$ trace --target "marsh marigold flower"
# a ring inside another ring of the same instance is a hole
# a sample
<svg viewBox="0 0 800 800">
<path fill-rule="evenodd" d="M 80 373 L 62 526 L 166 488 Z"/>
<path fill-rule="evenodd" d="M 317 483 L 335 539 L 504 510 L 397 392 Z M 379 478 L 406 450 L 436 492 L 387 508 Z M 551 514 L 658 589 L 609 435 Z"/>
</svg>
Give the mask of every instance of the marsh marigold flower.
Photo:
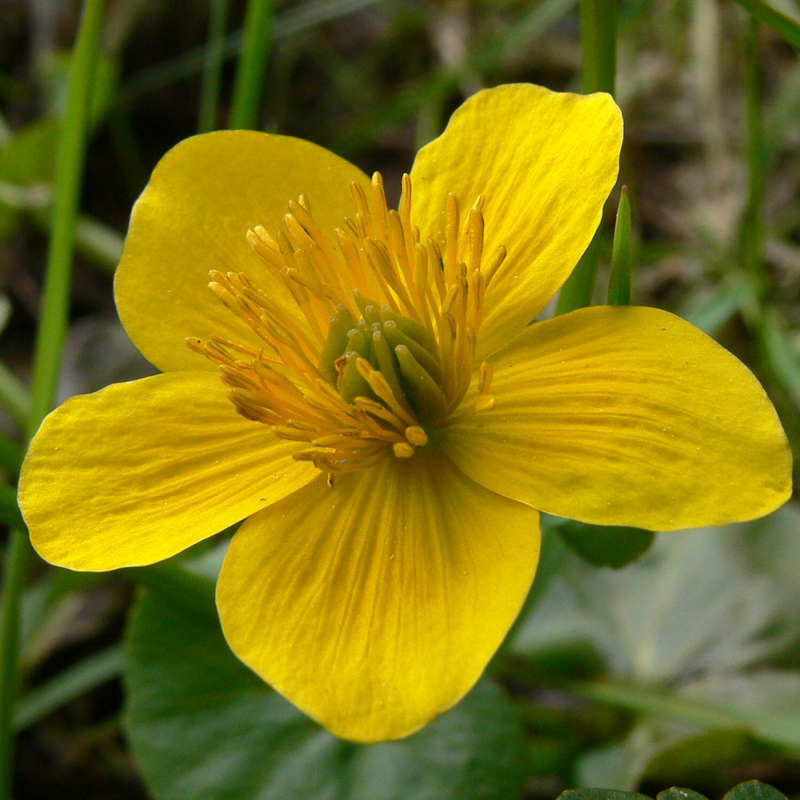
<svg viewBox="0 0 800 800">
<path fill-rule="evenodd" d="M 622 132 L 620 111 L 609 96 L 557 94 L 526 84 L 481 91 L 455 112 L 444 134 L 419 151 L 396 211 L 387 207 L 383 183 L 316 145 L 292 138 L 242 131 L 211 133 L 181 142 L 162 159 L 135 208 L 114 288 L 122 323 L 138 348 L 163 374 L 69 400 L 46 419 L 30 448 L 20 480 L 20 502 L 36 550 L 51 563 L 79 570 L 106 570 L 162 560 L 241 520 L 220 572 L 216 598 L 225 636 L 236 655 L 289 699 L 339 736 L 368 742 L 408 735 L 457 702 L 473 686 L 518 613 L 535 573 L 539 547 L 538 510 L 593 523 L 666 530 L 752 519 L 781 505 L 790 492 L 790 454 L 779 420 L 758 382 L 741 363 L 697 329 L 669 313 L 651 308 L 592 307 L 530 325 L 567 277 L 593 235 L 617 174 Z"/>
</svg>

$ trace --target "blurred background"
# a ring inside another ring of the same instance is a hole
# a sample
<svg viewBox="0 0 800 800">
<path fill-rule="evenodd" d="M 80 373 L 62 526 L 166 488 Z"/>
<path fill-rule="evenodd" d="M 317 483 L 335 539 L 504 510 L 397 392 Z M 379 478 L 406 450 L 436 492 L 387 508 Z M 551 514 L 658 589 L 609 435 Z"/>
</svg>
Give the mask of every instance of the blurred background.
<svg viewBox="0 0 800 800">
<path fill-rule="evenodd" d="M 454 715 L 490 706 L 509 716 L 493 745 L 468 737 L 469 724 L 441 722 L 460 731 L 451 787 L 435 790 L 439 767 L 422 764 L 418 745 L 390 750 L 355 779 L 349 765 L 368 763 L 353 751 L 337 750 L 335 766 L 283 746 L 296 728 L 274 728 L 279 746 L 258 751 L 264 775 L 243 787 L 206 757 L 237 727 L 202 735 L 207 755 L 170 751 L 170 731 L 192 738 L 178 707 L 148 708 L 136 662 L 159 635 L 162 654 L 177 644 L 152 620 L 169 610 L 141 600 L 129 575 L 96 576 L 54 572 L 37 563 L 23 599 L 23 701 L 18 712 L 15 795 L 18 799 L 236 797 L 395 797 L 376 764 L 402 762 L 409 797 L 448 797 L 462 779 L 465 798 L 552 798 L 570 786 L 605 786 L 653 793 L 677 783 L 717 796 L 741 780 L 759 778 L 796 797 L 800 783 L 800 511 L 792 503 L 766 520 L 721 530 L 661 535 L 645 555 L 622 569 L 586 563 L 560 521 L 548 519 L 543 564 L 526 611 L 476 696 Z M 673 310 L 713 336 L 753 368 L 778 409 L 797 458 L 800 439 L 800 68 L 796 46 L 731 0 L 623 0 L 619 7 L 617 93 L 627 126 L 620 181 L 629 187 L 633 210 L 634 302 Z M 264 44 L 268 59 L 257 128 L 312 140 L 370 171 L 381 170 L 392 201 L 417 149 L 440 133 L 453 109 L 478 89 L 508 82 L 534 82 L 555 90 L 580 90 L 581 34 L 576 0 L 277 0 Z M 162 154 L 197 131 L 226 127 L 246 3 L 240 0 L 111 0 L 106 4 L 101 61 L 95 80 L 91 131 L 76 239 L 70 325 L 58 399 L 152 372 L 130 343 L 116 320 L 111 284 L 132 205 Z M 66 78 L 80 10 L 76 0 L 0 0 L 0 389 L 5 447 L 21 441 L 52 208 L 54 165 L 65 102 Z M 617 193 L 609 205 L 595 300 L 603 300 Z M 332 769 L 327 789 L 300 786 L 303 770 Z M 800 23 L 800 7 L 792 0 L 773 0 L 771 7 Z M 15 483 L 13 454 L 1 460 L 7 484 Z M 218 56 L 223 64 L 216 89 L 208 68 Z M 471 727 L 492 727 L 484 709 Z M 212 702 L 213 720 L 225 716 Z"/>
</svg>

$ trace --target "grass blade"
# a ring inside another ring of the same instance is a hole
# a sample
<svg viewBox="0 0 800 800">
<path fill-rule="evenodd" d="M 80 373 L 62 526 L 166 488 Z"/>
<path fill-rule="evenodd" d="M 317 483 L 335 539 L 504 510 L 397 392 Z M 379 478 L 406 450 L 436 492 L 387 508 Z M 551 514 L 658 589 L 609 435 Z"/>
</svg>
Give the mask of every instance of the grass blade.
<svg viewBox="0 0 800 800">
<path fill-rule="evenodd" d="M 99 685 L 116 677 L 121 673 L 123 661 L 121 645 L 114 645 L 79 662 L 32 691 L 19 703 L 14 719 L 15 730 L 20 731 L 36 723 L 51 713 Z"/>
<path fill-rule="evenodd" d="M 767 24 L 787 39 L 795 47 L 800 48 L 800 24 L 762 0 L 737 0 L 753 17 Z"/>
<path fill-rule="evenodd" d="M 617 0 L 581 0 L 582 91 L 586 94 L 601 91 L 614 95 L 616 78 L 616 50 Z M 570 276 L 562 288 L 557 307 L 557 314 L 563 314 L 590 304 L 601 247 L 602 223 L 592 240 Z"/>
<path fill-rule="evenodd" d="M 56 194 L 53 229 L 49 250 L 40 321 L 34 357 L 31 406 L 26 426 L 26 439 L 30 440 L 51 407 L 54 399 L 67 325 L 72 267 L 72 254 L 89 124 L 91 90 L 98 56 L 104 5 L 103 0 L 85 0 L 70 71 L 66 114 L 59 144 L 56 174 Z M 10 798 L 12 781 L 13 723 L 19 670 L 19 602 L 30 556 L 30 546 L 26 532 L 16 529 L 11 532 L 5 566 L 5 577 L 0 614 L 0 800 Z"/>
<path fill-rule="evenodd" d="M 271 41 L 273 0 L 248 0 L 243 32 L 242 49 L 237 67 L 229 125 L 230 129 L 256 129 L 262 100 L 262 94 Z"/>
<path fill-rule="evenodd" d="M 214 130 L 218 122 L 218 111 L 223 64 L 225 59 L 225 32 L 228 13 L 228 0 L 211 0 L 210 7 L 209 28 L 201 91 L 198 132 L 202 133 Z"/>
<path fill-rule="evenodd" d="M 630 305 L 632 258 L 631 225 L 631 212 L 627 189 L 623 186 L 618 209 L 614 234 L 608 295 L 608 305 Z"/>
</svg>

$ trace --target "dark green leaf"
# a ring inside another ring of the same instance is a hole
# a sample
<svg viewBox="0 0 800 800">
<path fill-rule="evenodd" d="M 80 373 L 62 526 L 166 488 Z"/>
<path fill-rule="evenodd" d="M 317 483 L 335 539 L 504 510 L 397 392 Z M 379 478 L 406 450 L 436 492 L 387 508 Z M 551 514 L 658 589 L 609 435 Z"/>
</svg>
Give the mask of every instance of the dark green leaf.
<svg viewBox="0 0 800 800">
<path fill-rule="evenodd" d="M 185 608 L 164 596 L 146 589 L 136 607 L 127 638 L 126 680 L 128 689 L 127 720 L 130 740 L 147 783 L 158 800 L 433 800 L 510 800 L 521 797 L 524 777 L 523 731 L 514 709 L 497 686 L 484 680 L 460 705 L 417 734 L 399 742 L 368 746 L 351 745 L 332 736 L 270 689 L 231 654 L 215 621 Z"/>
<path fill-rule="evenodd" d="M 635 560 L 649 549 L 655 538 L 655 533 L 634 528 L 615 526 L 599 526 L 570 521 L 557 526 L 558 532 L 569 547 L 586 561 L 596 566 L 618 568 L 623 567 Z"/>
<path fill-rule="evenodd" d="M 518 630 L 508 652 L 528 659 L 571 642 L 588 642 L 609 665 L 611 675 L 626 683 L 633 676 L 644 685 L 672 685 L 688 676 L 709 673 L 730 674 L 761 663 L 785 649 L 794 640 L 792 631 L 796 605 L 786 605 L 790 598 L 775 581 L 753 574 L 741 545 L 727 528 L 676 532 L 660 536 L 649 552 L 625 570 L 597 569 L 571 553 L 567 554 L 562 572 L 551 581 L 544 595 Z"/>
<path fill-rule="evenodd" d="M 658 794 L 656 800 L 708 800 L 705 796 L 692 790 L 674 787 L 663 791 Z"/>
<path fill-rule="evenodd" d="M 724 796 L 723 800 L 786 800 L 785 795 L 769 785 L 760 782 L 756 780 L 751 780 L 738 785 L 731 790 Z"/>
<path fill-rule="evenodd" d="M 585 789 L 568 790 L 560 794 L 558 800 L 651 800 L 647 796 L 637 793 L 623 791 L 619 790 L 596 788 L 589 788 Z"/>
</svg>

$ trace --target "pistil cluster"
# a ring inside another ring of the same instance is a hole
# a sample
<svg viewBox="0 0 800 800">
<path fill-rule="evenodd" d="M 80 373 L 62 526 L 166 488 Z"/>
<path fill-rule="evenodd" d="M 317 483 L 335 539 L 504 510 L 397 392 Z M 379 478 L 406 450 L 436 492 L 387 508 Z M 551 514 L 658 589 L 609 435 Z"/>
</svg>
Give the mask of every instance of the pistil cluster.
<svg viewBox="0 0 800 800">
<path fill-rule="evenodd" d="M 243 273 L 211 271 L 209 287 L 265 344 L 258 350 L 213 335 L 209 340 L 187 339 L 187 345 L 216 363 L 236 408 L 244 417 L 269 425 L 278 436 L 305 444 L 293 457 L 308 461 L 329 474 L 363 468 L 388 455 L 406 458 L 428 443 L 430 433 L 495 405 L 489 390 L 493 371 L 487 361 L 474 370 L 476 343 L 482 319 L 486 289 L 507 254 L 503 246 L 484 259 L 484 199 L 481 195 L 462 218 L 457 196 L 448 194 L 442 244 L 433 239 L 422 242 L 419 228 L 411 224 L 411 177 L 404 175 L 400 209 L 388 209 L 381 174 L 374 173 L 369 198 L 359 183 L 350 186 L 355 215 L 335 230 L 335 247 L 315 222 L 308 199 L 302 194 L 283 218 L 285 229 L 273 234 L 259 226 L 247 232 L 248 243 L 290 293 L 296 307 L 288 309 Z M 461 407 L 476 371 L 479 391 L 467 408 Z"/>
</svg>

